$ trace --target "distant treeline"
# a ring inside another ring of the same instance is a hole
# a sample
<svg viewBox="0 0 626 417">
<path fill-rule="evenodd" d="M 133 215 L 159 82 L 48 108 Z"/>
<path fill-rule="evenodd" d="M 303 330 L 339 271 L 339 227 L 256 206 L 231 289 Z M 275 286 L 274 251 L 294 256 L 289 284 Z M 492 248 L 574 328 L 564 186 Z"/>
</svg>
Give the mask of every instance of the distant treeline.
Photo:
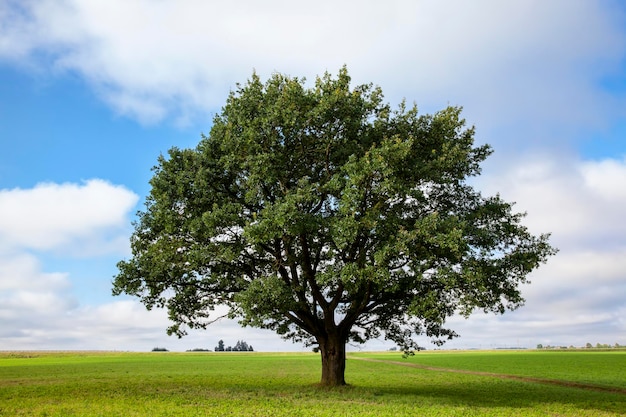
<svg viewBox="0 0 626 417">
<path fill-rule="evenodd" d="M 237 341 L 234 347 L 225 345 L 223 340 L 219 340 L 218 344 L 215 348 L 215 352 L 250 352 L 254 351 L 253 347 L 243 340 Z M 211 352 L 211 349 L 199 348 L 195 348 L 185 351 L 188 352 Z M 156 347 L 152 349 L 152 352 L 168 352 L 168 349 L 161 347 Z"/>
<path fill-rule="evenodd" d="M 215 352 L 225 352 L 223 351 L 230 352 L 250 352 L 254 351 L 253 346 L 249 345 L 244 341 L 237 341 L 234 347 L 229 346 L 225 347 L 223 340 L 219 340 L 218 344 L 215 348 Z"/>
<path fill-rule="evenodd" d="M 609 344 L 605 344 L 597 343 L 595 346 L 590 343 L 586 343 L 586 345 L 581 347 L 576 347 L 572 345 L 568 346 L 555 346 L 539 344 L 537 345 L 537 349 L 622 349 L 626 348 L 626 345 L 621 345 L 618 343 L 612 344 L 614 345 Z"/>
</svg>

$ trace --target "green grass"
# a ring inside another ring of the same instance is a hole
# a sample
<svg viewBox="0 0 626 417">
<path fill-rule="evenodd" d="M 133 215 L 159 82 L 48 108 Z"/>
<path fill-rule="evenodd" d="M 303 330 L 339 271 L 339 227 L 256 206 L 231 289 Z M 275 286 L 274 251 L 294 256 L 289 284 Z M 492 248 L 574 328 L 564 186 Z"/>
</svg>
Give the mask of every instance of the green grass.
<svg viewBox="0 0 626 417">
<path fill-rule="evenodd" d="M 320 359 L 316 354 L 206 353 L 54 353 L 0 354 L 0 416 L 332 416 L 609 416 L 626 415 L 626 395 L 466 374 L 424 370 L 387 363 L 356 360 L 356 356 L 404 362 L 399 354 L 355 354 L 348 360 L 346 377 L 351 386 L 339 389 L 324 389 L 316 385 L 320 375 Z M 583 379 L 599 385 L 622 387 L 626 355 L 618 354 L 574 356 L 574 366 L 566 357 L 569 353 L 510 355 L 498 353 L 421 353 L 405 361 L 435 366 L 551 378 L 569 378 L 574 382 Z M 597 366 L 605 371 L 587 373 L 585 366 Z"/>
<path fill-rule="evenodd" d="M 566 351 L 529 350 L 525 351 L 423 351 L 407 359 L 406 362 L 427 366 L 514 375 L 534 378 L 553 379 L 600 386 L 626 389 L 626 351 L 622 350 L 610 351 Z M 378 359 L 390 359 L 389 354 L 377 355 Z"/>
</svg>

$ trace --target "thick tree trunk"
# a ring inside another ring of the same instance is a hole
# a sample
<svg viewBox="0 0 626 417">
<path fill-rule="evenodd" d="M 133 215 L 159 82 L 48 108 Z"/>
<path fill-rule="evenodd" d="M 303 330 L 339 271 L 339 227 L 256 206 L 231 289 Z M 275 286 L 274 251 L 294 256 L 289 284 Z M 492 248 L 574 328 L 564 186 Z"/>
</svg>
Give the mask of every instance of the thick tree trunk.
<svg viewBox="0 0 626 417">
<path fill-rule="evenodd" d="M 321 386 L 341 386 L 346 385 L 345 378 L 345 371 L 346 351 L 345 349 L 346 341 L 336 337 L 321 340 L 318 339 L 322 363 L 322 369 Z"/>
</svg>

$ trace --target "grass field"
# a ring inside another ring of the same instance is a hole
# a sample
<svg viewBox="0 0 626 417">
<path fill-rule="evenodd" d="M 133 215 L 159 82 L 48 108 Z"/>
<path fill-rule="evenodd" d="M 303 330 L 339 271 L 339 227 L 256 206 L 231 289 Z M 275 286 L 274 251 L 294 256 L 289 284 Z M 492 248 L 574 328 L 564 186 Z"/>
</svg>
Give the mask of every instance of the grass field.
<svg viewBox="0 0 626 417">
<path fill-rule="evenodd" d="M 69 352 L 53 353 L 31 352 L 0 353 L 0 416 L 352 416 L 626 416 L 626 352 L 422 352 L 405 360 L 397 353 L 366 353 L 350 354 L 345 375 L 351 386 L 330 390 L 316 386 L 320 376 L 320 360 L 317 354 L 213 353 L 123 353 Z M 531 381 L 507 379 L 502 375 L 514 375 L 535 379 Z M 562 384 L 579 383 L 578 387 L 556 385 L 546 380 L 559 380 Z M 449 371 L 492 373 L 488 376 Z"/>
</svg>

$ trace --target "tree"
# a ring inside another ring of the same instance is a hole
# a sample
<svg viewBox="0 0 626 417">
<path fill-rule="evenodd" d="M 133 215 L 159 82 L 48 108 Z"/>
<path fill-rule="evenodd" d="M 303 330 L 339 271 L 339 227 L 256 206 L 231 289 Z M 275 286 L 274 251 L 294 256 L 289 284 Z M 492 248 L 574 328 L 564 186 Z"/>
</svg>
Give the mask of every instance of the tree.
<svg viewBox="0 0 626 417">
<path fill-rule="evenodd" d="M 432 115 L 419 115 L 416 106 L 401 105 L 395 110 L 383 101 L 382 89 L 367 84 L 351 87 L 349 73 L 344 67 L 335 78 L 328 73 L 316 79 L 315 85 L 307 88 L 304 80 L 275 73 L 265 84 L 256 74 L 230 94 L 221 113 L 215 117 L 209 134 L 193 149 L 170 148 L 168 155 L 159 157 L 144 211 L 139 213 L 131 241 L 132 258 L 119 262 L 112 293 L 138 296 L 147 308 L 166 307 L 172 323 L 167 333 L 183 336 L 188 328 L 204 328 L 217 318 L 210 316 L 216 306 L 226 305 L 242 325 L 271 329 L 287 338 L 320 348 L 323 386 L 345 385 L 345 343 L 360 343 L 383 335 L 407 352 L 416 348 L 415 336 L 425 334 L 438 344 L 458 335 L 445 326 L 446 318 L 457 313 L 467 316 L 474 310 L 502 313 L 524 303 L 519 284 L 527 283 L 527 275 L 554 253 L 546 235 L 534 236 L 521 223 L 523 217 L 497 195 L 485 197 L 468 183 L 491 152 L 490 145 L 474 146 L 474 129 L 465 127 L 460 108 L 448 107 Z"/>
<path fill-rule="evenodd" d="M 235 351 L 241 352 L 250 350 L 249 349 L 248 344 L 244 341 L 238 341 L 233 349 Z"/>
<path fill-rule="evenodd" d="M 169 351 L 165 348 L 160 347 L 156 347 L 152 349 L 152 352 L 166 352 Z"/>
<path fill-rule="evenodd" d="M 223 340 L 219 340 L 218 342 L 218 346 L 215 347 L 215 350 L 216 352 L 221 351 L 221 352 L 225 351 L 224 343 Z"/>
</svg>

